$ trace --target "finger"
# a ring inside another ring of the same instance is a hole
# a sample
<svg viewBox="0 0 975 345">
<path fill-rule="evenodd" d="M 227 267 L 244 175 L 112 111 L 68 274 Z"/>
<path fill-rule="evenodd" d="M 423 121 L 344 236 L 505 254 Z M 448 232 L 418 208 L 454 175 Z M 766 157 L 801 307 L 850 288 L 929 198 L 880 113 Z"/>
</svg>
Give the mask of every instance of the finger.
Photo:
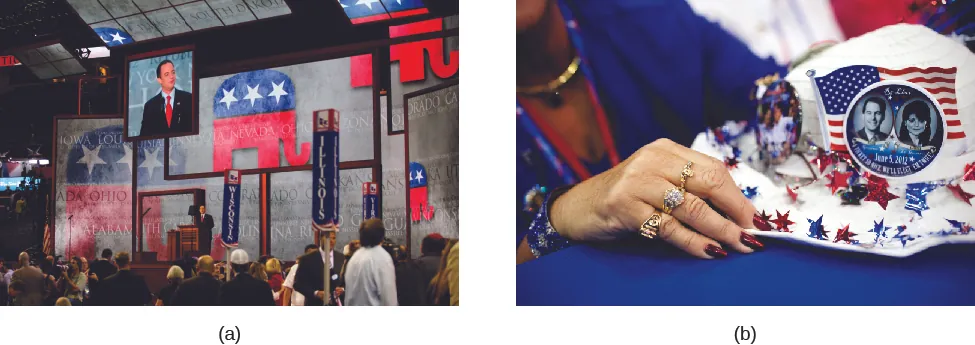
<svg viewBox="0 0 975 345">
<path fill-rule="evenodd" d="M 692 162 L 691 168 L 693 175 L 687 179 L 686 187 L 688 191 L 702 198 L 710 200 L 715 206 L 724 211 L 734 222 L 743 227 L 754 228 L 752 220 L 757 210 L 736 185 L 723 162 L 701 153 L 677 144 L 670 144 L 669 148 L 674 149 L 669 152 L 664 152 L 659 155 L 663 163 L 662 167 L 667 179 L 679 185 L 681 172 L 688 161 Z"/>
<path fill-rule="evenodd" d="M 701 198 L 691 193 L 683 193 L 684 201 L 671 211 L 671 215 L 691 228 L 710 238 L 726 244 L 731 248 L 743 253 L 752 253 L 754 249 L 745 244 L 744 240 L 747 236 L 743 238 L 744 230 L 736 224 L 723 217 L 715 211 Z M 640 189 L 639 198 L 645 202 L 659 209 L 663 210 L 666 191 L 678 188 L 664 179 L 656 176 L 657 181 L 647 181 L 645 187 Z M 755 243 L 749 239 L 749 243 Z"/>
<path fill-rule="evenodd" d="M 627 224 L 635 224 L 630 228 L 637 229 L 653 214 L 659 214 L 661 218 L 658 227 L 657 234 L 657 238 L 666 242 L 694 256 L 705 259 L 722 258 L 727 256 L 726 252 L 719 243 L 712 239 L 702 235 L 687 228 L 679 221 L 672 216 L 662 213 L 649 204 L 634 202 L 630 208 L 636 211 L 627 210 L 624 221 Z"/>
</svg>

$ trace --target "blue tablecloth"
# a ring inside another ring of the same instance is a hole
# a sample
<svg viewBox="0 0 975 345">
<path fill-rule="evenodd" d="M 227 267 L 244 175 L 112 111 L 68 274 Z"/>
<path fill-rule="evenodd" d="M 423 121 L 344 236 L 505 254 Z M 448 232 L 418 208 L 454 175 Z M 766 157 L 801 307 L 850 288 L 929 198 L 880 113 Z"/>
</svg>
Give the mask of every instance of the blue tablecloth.
<svg viewBox="0 0 975 345">
<path fill-rule="evenodd" d="M 637 240 L 597 247 L 586 245 L 579 245 L 517 266 L 517 305 L 710 305 L 718 306 L 841 305 L 975 305 L 975 245 L 944 245 L 932 248 L 907 258 L 893 258 L 823 249 L 774 239 L 762 238 L 766 251 L 746 255 L 733 253 L 724 260 L 704 260 L 692 258 L 663 243 Z"/>
</svg>

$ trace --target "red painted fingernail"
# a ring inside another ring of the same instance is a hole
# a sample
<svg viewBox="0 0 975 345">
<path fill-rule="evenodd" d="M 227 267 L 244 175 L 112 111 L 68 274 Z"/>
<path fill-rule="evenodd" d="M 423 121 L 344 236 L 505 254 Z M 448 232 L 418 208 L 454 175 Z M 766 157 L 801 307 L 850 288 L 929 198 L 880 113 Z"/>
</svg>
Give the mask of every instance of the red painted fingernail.
<svg viewBox="0 0 975 345">
<path fill-rule="evenodd" d="M 727 252 L 721 248 L 717 246 L 710 244 L 704 249 L 706 253 L 713 258 L 723 258 L 727 256 Z"/>
<path fill-rule="evenodd" d="M 742 243 L 751 248 L 756 250 L 760 250 L 764 249 L 764 245 L 760 242 L 753 236 L 747 233 L 743 232 L 742 231 L 740 239 Z"/>
</svg>

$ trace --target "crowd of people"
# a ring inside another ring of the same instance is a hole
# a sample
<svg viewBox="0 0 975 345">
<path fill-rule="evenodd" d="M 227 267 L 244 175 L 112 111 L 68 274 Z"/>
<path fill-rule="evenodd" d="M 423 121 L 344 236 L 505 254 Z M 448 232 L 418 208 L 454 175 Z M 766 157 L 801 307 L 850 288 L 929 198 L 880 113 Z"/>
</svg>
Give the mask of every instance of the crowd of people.
<svg viewBox="0 0 975 345">
<path fill-rule="evenodd" d="M 100 305 L 105 306 L 328 306 L 459 305 L 459 242 L 434 233 L 427 236 L 422 241 L 420 258 L 411 259 L 406 247 L 387 242 L 382 220 L 374 218 L 363 222 L 359 230 L 359 239 L 339 250 L 326 251 L 325 243 L 335 248 L 335 232 L 325 232 L 320 245 L 308 244 L 292 266 L 286 268 L 280 259 L 269 256 L 252 261 L 244 249 L 230 251 L 229 266 L 207 255 L 175 261 L 166 274 L 167 284 L 156 292 L 151 291 L 144 277 L 132 271 L 130 254 L 126 252 L 113 253 L 111 249 L 103 249 L 100 258 L 90 263 L 83 257 L 73 257 L 65 264 L 57 264 L 53 255 L 38 259 L 35 264 L 28 252 L 21 252 L 13 269 L 0 258 L 0 305 L 25 306 L 55 305 L 60 306 Z M 326 254 L 329 267 L 329 288 L 325 289 L 325 272 Z"/>
</svg>

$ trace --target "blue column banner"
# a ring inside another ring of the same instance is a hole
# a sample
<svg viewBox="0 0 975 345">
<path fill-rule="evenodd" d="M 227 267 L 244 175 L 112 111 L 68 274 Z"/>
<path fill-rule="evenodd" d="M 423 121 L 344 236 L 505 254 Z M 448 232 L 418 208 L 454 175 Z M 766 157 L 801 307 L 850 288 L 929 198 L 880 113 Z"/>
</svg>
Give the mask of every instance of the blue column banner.
<svg viewBox="0 0 975 345">
<path fill-rule="evenodd" d="M 221 237 L 222 242 L 226 246 L 237 247 L 239 240 L 240 206 L 241 192 L 240 188 L 241 176 L 239 170 L 226 170 L 223 197 L 223 202 L 222 215 L 223 217 Z"/>
<path fill-rule="evenodd" d="M 315 111 L 313 130 L 313 177 L 312 186 L 313 190 L 312 211 L 313 228 L 319 230 L 333 228 L 337 229 L 339 221 L 339 191 L 338 187 L 339 169 L 339 112 L 334 109 Z"/>
<path fill-rule="evenodd" d="M 363 209 L 362 219 L 364 220 L 381 217 L 380 213 L 380 208 L 378 205 L 378 183 L 366 182 L 362 184 L 363 204 L 362 211 Z"/>
</svg>

